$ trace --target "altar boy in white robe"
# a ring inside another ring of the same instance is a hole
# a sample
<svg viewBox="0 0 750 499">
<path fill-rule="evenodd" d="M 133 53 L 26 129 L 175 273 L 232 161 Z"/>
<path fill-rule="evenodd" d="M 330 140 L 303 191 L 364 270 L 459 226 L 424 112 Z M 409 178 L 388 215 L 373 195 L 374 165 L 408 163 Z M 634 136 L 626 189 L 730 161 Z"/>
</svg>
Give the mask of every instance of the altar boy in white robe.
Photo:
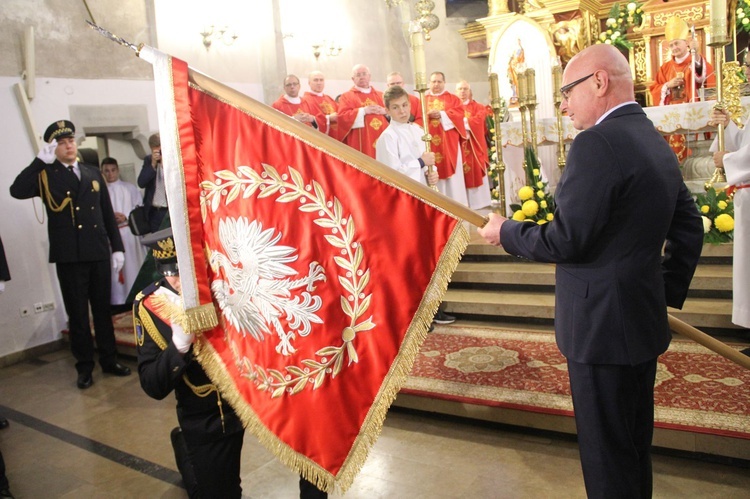
<svg viewBox="0 0 750 499">
<path fill-rule="evenodd" d="M 744 129 L 739 129 L 729 117 L 726 111 L 713 109 L 710 124 L 715 125 L 721 124 L 725 126 L 725 151 L 717 151 L 716 142 L 710 147 L 713 152 L 715 166 L 724 168 L 728 184 L 734 192 L 734 213 L 735 217 L 733 243 L 733 302 L 732 323 L 750 329 L 750 160 L 750 131 L 748 131 L 749 119 Z"/>
<path fill-rule="evenodd" d="M 128 215 L 134 208 L 142 203 L 142 197 L 138 189 L 135 185 L 120 180 L 119 166 L 116 159 L 109 157 L 102 159 L 101 166 L 102 174 L 106 182 L 118 226 L 125 250 L 125 262 L 123 268 L 116 274 L 113 269 L 111 284 L 111 305 L 123 305 L 137 276 L 144 258 L 143 249 L 138 239 L 131 232 L 128 226 Z"/>
<path fill-rule="evenodd" d="M 422 137 L 424 133 L 420 126 L 409 122 L 411 111 L 410 101 L 408 93 L 401 86 L 391 86 L 384 92 L 383 98 L 387 113 L 390 118 L 390 123 L 380 136 L 376 142 L 376 159 L 400 172 L 421 183 L 430 186 L 438 185 L 439 175 L 434 167 L 431 172 L 428 167 L 435 165 L 435 153 L 427 152 Z M 439 324 L 448 324 L 455 322 L 456 318 L 439 309 L 432 321 Z M 434 330 L 431 324 L 429 331 Z"/>
<path fill-rule="evenodd" d="M 384 103 L 391 120 L 389 125 L 376 142 L 376 160 L 385 164 L 417 181 L 430 186 L 437 184 L 439 177 L 435 168 L 430 174 L 428 167 L 435 165 L 435 155 L 431 152 L 426 152 L 424 142 L 422 141 L 423 131 L 418 125 L 409 122 L 411 108 L 408 94 L 402 87 L 394 86 L 388 88 L 383 95 Z"/>
</svg>

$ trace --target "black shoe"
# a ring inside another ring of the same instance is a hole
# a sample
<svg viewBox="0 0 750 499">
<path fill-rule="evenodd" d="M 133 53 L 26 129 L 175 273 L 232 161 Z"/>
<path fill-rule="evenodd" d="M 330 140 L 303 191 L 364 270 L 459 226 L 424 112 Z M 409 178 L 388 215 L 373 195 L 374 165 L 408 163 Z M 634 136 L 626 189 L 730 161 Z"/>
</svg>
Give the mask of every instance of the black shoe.
<svg viewBox="0 0 750 499">
<path fill-rule="evenodd" d="M 430 333 L 434 331 L 434 323 L 431 323 L 428 330 L 428 333 Z"/>
<path fill-rule="evenodd" d="M 9 498 L 13 499 L 14 497 L 11 492 L 10 493 L 9 487 L 4 487 L 6 488 L 0 489 L 0 497 L 5 498 Z"/>
<path fill-rule="evenodd" d="M 93 382 L 92 373 L 79 373 L 77 380 L 77 387 L 80 389 L 86 389 L 92 386 Z"/>
<path fill-rule="evenodd" d="M 450 324 L 455 322 L 456 318 L 443 312 L 439 309 L 433 320 L 434 323 L 441 324 Z"/>
<path fill-rule="evenodd" d="M 131 369 L 116 362 L 114 364 L 104 367 L 103 365 L 102 370 L 105 373 L 112 374 L 116 376 L 120 376 L 122 377 L 131 375 Z"/>
<path fill-rule="evenodd" d="M 0 429 L 4 429 L 8 427 L 9 426 L 9 422 L 7 418 L 0 416 Z"/>
</svg>

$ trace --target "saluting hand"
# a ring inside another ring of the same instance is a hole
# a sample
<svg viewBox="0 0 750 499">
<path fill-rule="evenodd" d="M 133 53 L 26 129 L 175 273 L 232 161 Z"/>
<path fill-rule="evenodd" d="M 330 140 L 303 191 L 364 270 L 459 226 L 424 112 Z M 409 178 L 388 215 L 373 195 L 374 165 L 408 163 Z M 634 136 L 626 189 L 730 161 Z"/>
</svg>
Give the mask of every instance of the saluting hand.
<svg viewBox="0 0 750 499">
<path fill-rule="evenodd" d="M 50 143 L 44 144 L 38 153 L 37 158 L 41 160 L 47 164 L 53 164 L 56 158 L 55 152 L 57 147 L 57 142 L 54 138 Z"/>
</svg>

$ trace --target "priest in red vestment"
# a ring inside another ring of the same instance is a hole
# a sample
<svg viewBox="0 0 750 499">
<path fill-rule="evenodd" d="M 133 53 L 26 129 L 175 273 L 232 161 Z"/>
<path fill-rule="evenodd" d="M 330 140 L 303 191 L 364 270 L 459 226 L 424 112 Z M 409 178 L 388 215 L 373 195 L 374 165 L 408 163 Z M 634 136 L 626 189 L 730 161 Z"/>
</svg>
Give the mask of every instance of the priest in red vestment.
<svg viewBox="0 0 750 499">
<path fill-rule="evenodd" d="M 299 121 L 308 125 L 317 127 L 314 116 L 308 104 L 303 102 L 299 96 L 300 86 L 299 78 L 291 74 L 284 79 L 284 94 L 275 101 L 272 105 L 273 108 Z"/>
<path fill-rule="evenodd" d="M 382 94 L 370 86 L 371 73 L 367 66 L 359 64 L 352 69 L 352 80 L 355 86 L 340 96 L 338 108 L 338 123 L 341 140 L 346 144 L 373 158 L 375 157 L 375 144 L 380 135 L 388 125 Z"/>
<path fill-rule="evenodd" d="M 696 52 L 695 65 L 690 51 L 692 45 L 698 46 L 696 40 L 689 40 L 690 32 L 688 24 L 678 16 L 673 16 L 667 21 L 665 29 L 665 37 L 671 52 L 671 59 L 665 62 L 660 68 L 650 89 L 651 96 L 653 105 L 667 105 L 698 101 L 698 92 L 701 87 L 714 87 L 716 83 L 714 69 L 701 55 Z M 689 154 L 684 134 L 674 134 L 666 137 L 681 163 Z M 693 68 L 695 68 L 695 85 L 693 88 Z"/>
<path fill-rule="evenodd" d="M 436 166 L 440 179 L 437 186 L 440 192 L 463 204 L 468 205 L 465 182 L 461 165 L 463 164 L 459 141 L 461 137 L 466 137 L 466 131 L 464 121 L 464 112 L 459 98 L 445 90 L 445 75 L 441 72 L 432 72 L 430 79 L 430 90 L 425 93 L 429 131 L 432 137 L 431 144 L 431 151 L 435 153 Z"/>
<path fill-rule="evenodd" d="M 487 107 L 473 100 L 472 92 L 469 83 L 465 80 L 461 80 L 456 87 L 456 94 L 462 103 L 464 114 L 464 125 L 466 129 L 466 137 L 460 138 L 460 144 L 463 162 L 463 171 L 469 207 L 473 209 L 479 209 L 491 205 L 491 193 L 487 173 L 489 162 L 487 146 Z"/>
<path fill-rule="evenodd" d="M 314 115 L 318 130 L 329 135 L 333 138 L 340 140 L 339 131 L 337 121 L 337 109 L 338 105 L 333 98 L 324 93 L 325 82 L 325 78 L 323 73 L 319 71 L 312 71 L 308 77 L 308 84 L 311 89 L 302 96 L 302 100 L 309 108 L 311 113 Z"/>
<path fill-rule="evenodd" d="M 411 113 L 409 121 L 416 123 L 420 126 L 423 126 L 422 113 L 422 109 L 420 99 L 416 96 L 410 93 L 407 93 L 411 108 Z M 404 88 L 404 79 L 400 72 L 393 72 L 389 74 L 388 73 L 386 81 L 387 87 L 398 86 Z"/>
</svg>

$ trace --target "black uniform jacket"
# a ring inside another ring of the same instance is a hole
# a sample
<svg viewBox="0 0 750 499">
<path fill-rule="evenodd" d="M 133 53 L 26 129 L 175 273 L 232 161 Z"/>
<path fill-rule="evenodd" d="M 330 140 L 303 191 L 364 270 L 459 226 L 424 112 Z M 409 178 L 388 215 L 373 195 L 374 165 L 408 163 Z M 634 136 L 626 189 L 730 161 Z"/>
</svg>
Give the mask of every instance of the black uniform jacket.
<svg viewBox="0 0 750 499">
<path fill-rule="evenodd" d="M 106 184 L 99 170 L 93 166 L 79 163 L 81 177 L 80 181 L 57 160 L 52 164 L 47 164 L 36 157 L 33 162 L 18 175 L 10 188 L 10 194 L 16 199 L 27 199 L 40 195 L 45 206 L 48 218 L 48 231 L 50 248 L 49 259 L 51 263 L 66 263 L 110 260 L 110 251 L 124 251 Z M 71 200 L 61 211 L 52 211 L 50 204 L 61 206 L 69 196 Z M 42 181 L 42 172 L 46 173 L 49 194 Z"/>
<path fill-rule="evenodd" d="M 155 314 L 150 300 L 153 294 L 159 287 L 164 286 L 171 289 L 164 279 L 150 285 L 136 296 L 134 303 L 134 324 L 138 356 L 138 371 L 142 388 L 150 397 L 161 400 L 174 390 L 177 401 L 177 416 L 187 443 L 199 445 L 207 443 L 223 434 L 227 434 L 242 430 L 242 424 L 230 405 L 221 397 L 221 406 L 217 403 L 219 396 L 218 391 L 214 390 L 203 397 L 198 396 L 190 385 L 203 388 L 213 385 L 200 364 L 192 355 L 192 349 L 182 355 L 171 340 L 171 326 Z"/>
</svg>

